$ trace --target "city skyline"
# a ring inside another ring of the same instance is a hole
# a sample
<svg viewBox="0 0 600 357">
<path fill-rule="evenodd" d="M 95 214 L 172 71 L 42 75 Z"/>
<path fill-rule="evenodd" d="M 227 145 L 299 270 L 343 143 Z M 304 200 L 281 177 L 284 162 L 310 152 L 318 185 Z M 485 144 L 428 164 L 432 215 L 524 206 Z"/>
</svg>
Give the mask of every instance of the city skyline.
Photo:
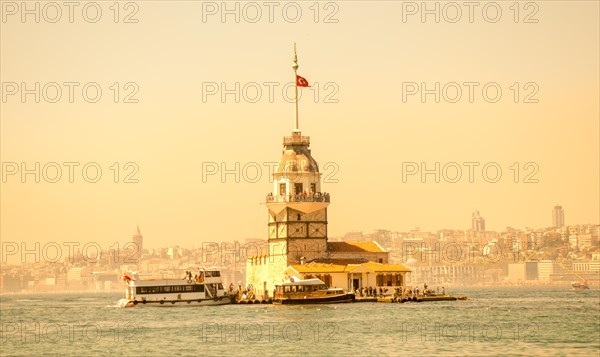
<svg viewBox="0 0 600 357">
<path fill-rule="evenodd" d="M 395 264 L 401 264 L 412 271 L 406 280 L 414 286 L 425 280 L 432 283 L 471 285 L 494 285 L 535 284 L 560 286 L 576 276 L 583 280 L 584 274 L 592 284 L 596 284 L 600 267 L 600 254 L 598 250 L 598 237 L 600 225 L 583 225 L 560 228 L 548 228 L 529 232 L 516 230 L 506 232 L 444 231 L 439 234 L 417 231 L 406 233 L 378 230 L 372 233 L 350 232 L 343 237 L 331 240 L 333 255 L 347 259 L 349 253 L 339 251 L 334 245 L 361 247 L 370 250 L 371 258 L 376 255 Z M 173 244 L 161 247 L 145 249 L 144 254 L 140 254 L 144 239 L 138 226 L 129 241 L 121 245 L 113 245 L 98 256 L 88 256 L 79 249 L 69 249 L 69 253 L 60 260 L 52 251 L 49 258 L 47 248 L 42 248 L 37 254 L 38 260 L 21 262 L 15 265 L 9 263 L 0 275 L 0 289 L 4 292 L 48 292 L 92 290 L 97 291 L 120 289 L 119 277 L 123 271 L 136 271 L 147 277 L 177 278 L 190 268 L 205 267 L 217 267 L 225 272 L 228 281 L 237 282 L 249 274 L 248 258 L 264 254 L 271 249 L 267 240 L 248 239 L 243 242 L 215 243 L 204 244 L 200 247 L 183 247 Z M 29 247 L 24 252 L 29 258 L 37 253 Z"/>
<path fill-rule="evenodd" d="M 236 243 L 253 247 L 257 243 L 268 244 L 268 237 L 237 237 L 227 241 L 211 240 L 197 241 L 190 245 L 182 244 L 178 241 L 173 241 L 168 244 L 160 243 L 156 245 L 154 240 L 150 240 L 150 244 L 141 232 L 140 226 L 136 225 L 130 238 L 126 238 L 127 235 L 110 240 L 108 244 L 104 245 L 96 241 L 66 242 L 54 241 L 37 241 L 33 243 L 4 241 L 2 255 L 2 264 L 29 264 L 38 261 L 69 261 L 76 257 L 86 257 L 81 248 L 87 252 L 90 257 L 84 259 L 91 259 L 98 254 L 103 255 L 108 254 L 135 260 L 140 259 L 145 252 L 154 252 L 166 249 L 172 252 L 172 249 L 199 249 L 220 250 L 223 244 Z M 543 227 L 518 227 L 508 226 L 499 231 L 491 230 L 459 229 L 451 227 L 445 227 L 432 230 L 422 229 L 418 227 L 403 231 L 382 227 L 370 230 L 363 229 L 347 231 L 340 235 L 328 236 L 332 241 L 337 242 L 341 241 L 352 242 L 363 241 L 367 237 L 377 242 L 377 235 L 382 233 L 395 235 L 418 236 L 437 236 L 441 239 L 445 237 L 448 231 L 459 235 L 464 233 L 463 240 L 472 242 L 473 237 L 478 236 L 478 243 L 485 245 L 504 233 L 510 235 L 536 232 L 555 231 L 561 231 L 568 232 L 573 229 L 580 229 L 580 227 L 596 227 L 600 224 L 591 222 L 557 227 L 550 225 Z M 236 255 L 241 252 L 238 246 Z M 486 234 L 477 236 L 481 233 Z"/>
</svg>

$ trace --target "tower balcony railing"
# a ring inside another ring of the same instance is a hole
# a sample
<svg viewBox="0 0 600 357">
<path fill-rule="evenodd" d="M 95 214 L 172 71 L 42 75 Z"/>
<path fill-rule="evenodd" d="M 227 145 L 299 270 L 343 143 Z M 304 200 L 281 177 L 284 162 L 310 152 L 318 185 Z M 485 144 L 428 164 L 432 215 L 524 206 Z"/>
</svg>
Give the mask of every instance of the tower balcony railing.
<svg viewBox="0 0 600 357">
<path fill-rule="evenodd" d="M 283 144 L 284 146 L 293 145 L 310 145 L 310 136 L 294 135 L 290 136 L 285 136 L 283 140 Z"/>
<path fill-rule="evenodd" d="M 306 193 L 294 195 L 274 195 L 270 192 L 266 197 L 266 203 L 275 203 L 298 202 L 323 202 L 330 203 L 330 193 L 319 193 Z"/>
</svg>

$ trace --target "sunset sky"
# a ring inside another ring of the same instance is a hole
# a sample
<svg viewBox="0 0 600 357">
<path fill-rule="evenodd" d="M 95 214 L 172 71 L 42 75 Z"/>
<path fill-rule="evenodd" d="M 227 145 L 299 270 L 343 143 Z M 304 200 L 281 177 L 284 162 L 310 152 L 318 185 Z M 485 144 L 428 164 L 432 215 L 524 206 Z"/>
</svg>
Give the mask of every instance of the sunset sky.
<svg viewBox="0 0 600 357">
<path fill-rule="evenodd" d="M 40 22 L 28 14 L 22 22 L 20 1 L 15 8 L 2 1 L 0 72 L 2 85 L 0 158 L 2 162 L 0 229 L 2 242 L 98 242 L 104 249 L 129 239 L 139 224 L 147 249 L 176 245 L 196 248 L 203 242 L 218 242 L 267 237 L 267 209 L 262 202 L 272 188 L 266 164 L 280 160 L 283 137 L 293 130 L 293 106 L 282 93 L 282 87 L 293 80 L 293 44 L 297 42 L 299 73 L 314 86 L 302 89 L 299 114 L 301 134 L 311 136 L 311 150 L 324 175 L 323 190 L 332 194 L 328 213 L 330 238 L 353 230 L 468 229 L 472 212 L 479 209 L 488 230 L 550 226 L 553 205 L 563 205 L 566 224 L 598 223 L 600 195 L 599 98 L 599 3 L 595 1 L 549 1 L 496 3 L 502 11 L 499 17 L 487 2 L 478 3 L 471 22 L 467 6 L 454 24 L 457 10 L 440 1 L 439 24 L 432 15 L 411 14 L 422 2 L 362 1 L 276 3 L 271 22 L 268 8 L 257 3 L 263 14 L 239 1 L 239 23 L 232 14 L 221 18 L 221 2 L 154 1 L 121 2 L 118 15 L 110 2 L 97 1 L 102 12 L 97 22 L 87 22 L 82 13 L 86 1 L 75 7 L 71 23 L 66 6 L 56 24 L 57 11 L 40 2 Z M 419 174 L 403 178 L 403 169 L 415 163 L 433 170 L 436 162 L 451 169 L 437 184 L 432 173 L 423 180 Z M 236 161 L 250 170 L 236 182 L 234 174 L 203 177 L 203 170 L 214 163 L 235 170 Z M 411 82 L 432 89 L 440 82 L 440 101 L 436 104 L 434 95 L 406 95 Z M 34 175 L 9 174 L 16 168 L 34 168 L 37 161 L 48 170 L 36 184 Z M 488 163 L 503 170 L 496 183 L 487 182 L 480 169 Z M 96 183 L 87 183 L 80 170 L 88 163 L 90 177 L 99 166 L 103 173 Z M 233 93 L 221 98 L 222 83 L 232 90 L 238 81 L 240 90 L 239 104 Z M 21 97 L 22 89 L 32 89 L 40 82 L 40 103 L 35 103 L 35 93 Z M 458 163 L 463 175 L 452 183 L 455 173 L 448 163 Z M 87 103 L 97 87 L 103 91 L 97 103 Z M 487 102 L 498 86 L 503 92 L 496 103 Z M 477 163 L 471 183 L 465 162 Z M 54 161 L 62 167 L 62 176 L 52 184 L 55 174 Z M 478 82 L 470 103 L 468 83 Z M 463 96 L 454 102 L 456 86 L 447 83 L 457 83 Z M 73 183 L 64 162 L 73 162 Z M 95 8 L 87 7 L 87 20 L 93 20 Z M 267 81 L 276 83 L 271 101 Z M 76 82 L 70 103 L 68 83 Z M 132 174 L 138 182 L 125 183 L 128 172 Z M 56 101 L 56 86 L 57 82 L 63 95 Z M 262 167 L 262 176 L 256 179 L 255 167 Z M 89 82 L 88 91 L 85 99 L 81 89 Z M 294 24 L 296 8 L 303 12 Z M 485 98 L 481 87 L 490 87 Z M 217 95 L 206 93 L 217 86 Z M 256 99 L 257 86 L 263 95 Z"/>
</svg>

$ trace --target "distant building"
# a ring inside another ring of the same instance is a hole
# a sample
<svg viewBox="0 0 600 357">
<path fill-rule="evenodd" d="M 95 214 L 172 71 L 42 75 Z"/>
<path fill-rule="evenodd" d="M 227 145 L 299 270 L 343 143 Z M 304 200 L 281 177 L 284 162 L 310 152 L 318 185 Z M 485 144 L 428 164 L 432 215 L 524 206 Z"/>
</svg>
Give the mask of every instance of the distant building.
<svg viewBox="0 0 600 357">
<path fill-rule="evenodd" d="M 14 272 L 6 273 L 0 274 L 0 290 L 2 293 L 11 292 L 19 292 L 24 288 L 23 283 L 23 276 Z"/>
<path fill-rule="evenodd" d="M 484 232 L 485 230 L 485 220 L 482 216 L 481 218 L 479 211 L 475 211 L 472 215 L 472 230 L 475 232 Z"/>
<path fill-rule="evenodd" d="M 527 261 L 524 263 L 525 275 L 525 280 L 527 281 L 538 280 L 538 261 Z"/>
<path fill-rule="evenodd" d="M 139 226 L 137 226 L 137 230 L 133 236 L 132 235 L 131 241 L 133 244 L 135 249 L 135 253 L 133 258 L 138 262 L 139 262 L 142 256 L 143 250 L 143 236 L 142 236 L 140 231 Z"/>
<path fill-rule="evenodd" d="M 577 237 L 577 245 L 579 249 L 589 249 L 593 247 L 592 240 L 592 235 L 590 234 L 579 234 Z"/>
<path fill-rule="evenodd" d="M 542 260 L 538 262 L 538 277 L 540 281 L 548 281 L 550 280 L 550 276 L 554 273 L 554 263 L 550 260 Z"/>
<path fill-rule="evenodd" d="M 508 264 L 508 278 L 509 282 L 514 283 L 520 283 L 524 282 L 525 278 L 525 265 L 522 263 L 512 263 Z"/>
<path fill-rule="evenodd" d="M 586 261 L 582 262 L 573 262 L 572 265 L 572 269 L 573 271 L 582 272 L 600 272 L 600 261 Z"/>
<path fill-rule="evenodd" d="M 67 281 L 70 282 L 81 281 L 81 275 L 83 268 L 84 267 L 72 267 L 74 268 L 70 268 L 67 273 Z"/>
<path fill-rule="evenodd" d="M 552 215 L 552 226 L 558 228 L 563 227 L 564 225 L 564 211 L 562 207 L 563 206 L 557 205 L 553 208 Z"/>
</svg>

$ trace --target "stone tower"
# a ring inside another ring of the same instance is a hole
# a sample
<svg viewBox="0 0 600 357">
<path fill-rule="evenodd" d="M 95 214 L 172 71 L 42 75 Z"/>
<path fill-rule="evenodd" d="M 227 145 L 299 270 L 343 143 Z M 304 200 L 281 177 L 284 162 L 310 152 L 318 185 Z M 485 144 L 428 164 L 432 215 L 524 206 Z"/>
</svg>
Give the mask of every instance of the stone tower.
<svg viewBox="0 0 600 357">
<path fill-rule="evenodd" d="M 321 176 L 317 163 L 311 154 L 309 137 L 301 134 L 298 123 L 298 87 L 308 87 L 308 81 L 297 75 L 298 66 L 295 45 L 293 67 L 295 84 L 295 105 L 294 128 L 291 136 L 285 136 L 283 140 L 283 153 L 277 170 L 273 175 L 273 190 L 266 196 L 266 205 L 268 209 L 268 241 L 269 251 L 259 256 L 248 257 L 246 264 L 246 285 L 252 285 L 256 295 L 271 296 L 276 284 L 283 282 L 285 278 L 284 270 L 290 265 L 325 257 L 327 250 L 327 210 L 330 200 L 329 194 L 321 192 Z"/>
<path fill-rule="evenodd" d="M 327 210 L 330 200 L 329 194 L 322 193 L 318 164 L 312 156 L 309 148 L 310 138 L 306 136 L 302 136 L 300 131 L 294 130 L 291 136 L 284 137 L 283 143 L 284 149 L 277 171 L 273 175 L 274 190 L 267 195 L 266 203 L 268 210 L 268 236 L 271 254 L 280 253 L 285 255 L 288 265 L 300 263 L 302 257 L 308 261 L 324 257 L 327 249 Z"/>
</svg>

